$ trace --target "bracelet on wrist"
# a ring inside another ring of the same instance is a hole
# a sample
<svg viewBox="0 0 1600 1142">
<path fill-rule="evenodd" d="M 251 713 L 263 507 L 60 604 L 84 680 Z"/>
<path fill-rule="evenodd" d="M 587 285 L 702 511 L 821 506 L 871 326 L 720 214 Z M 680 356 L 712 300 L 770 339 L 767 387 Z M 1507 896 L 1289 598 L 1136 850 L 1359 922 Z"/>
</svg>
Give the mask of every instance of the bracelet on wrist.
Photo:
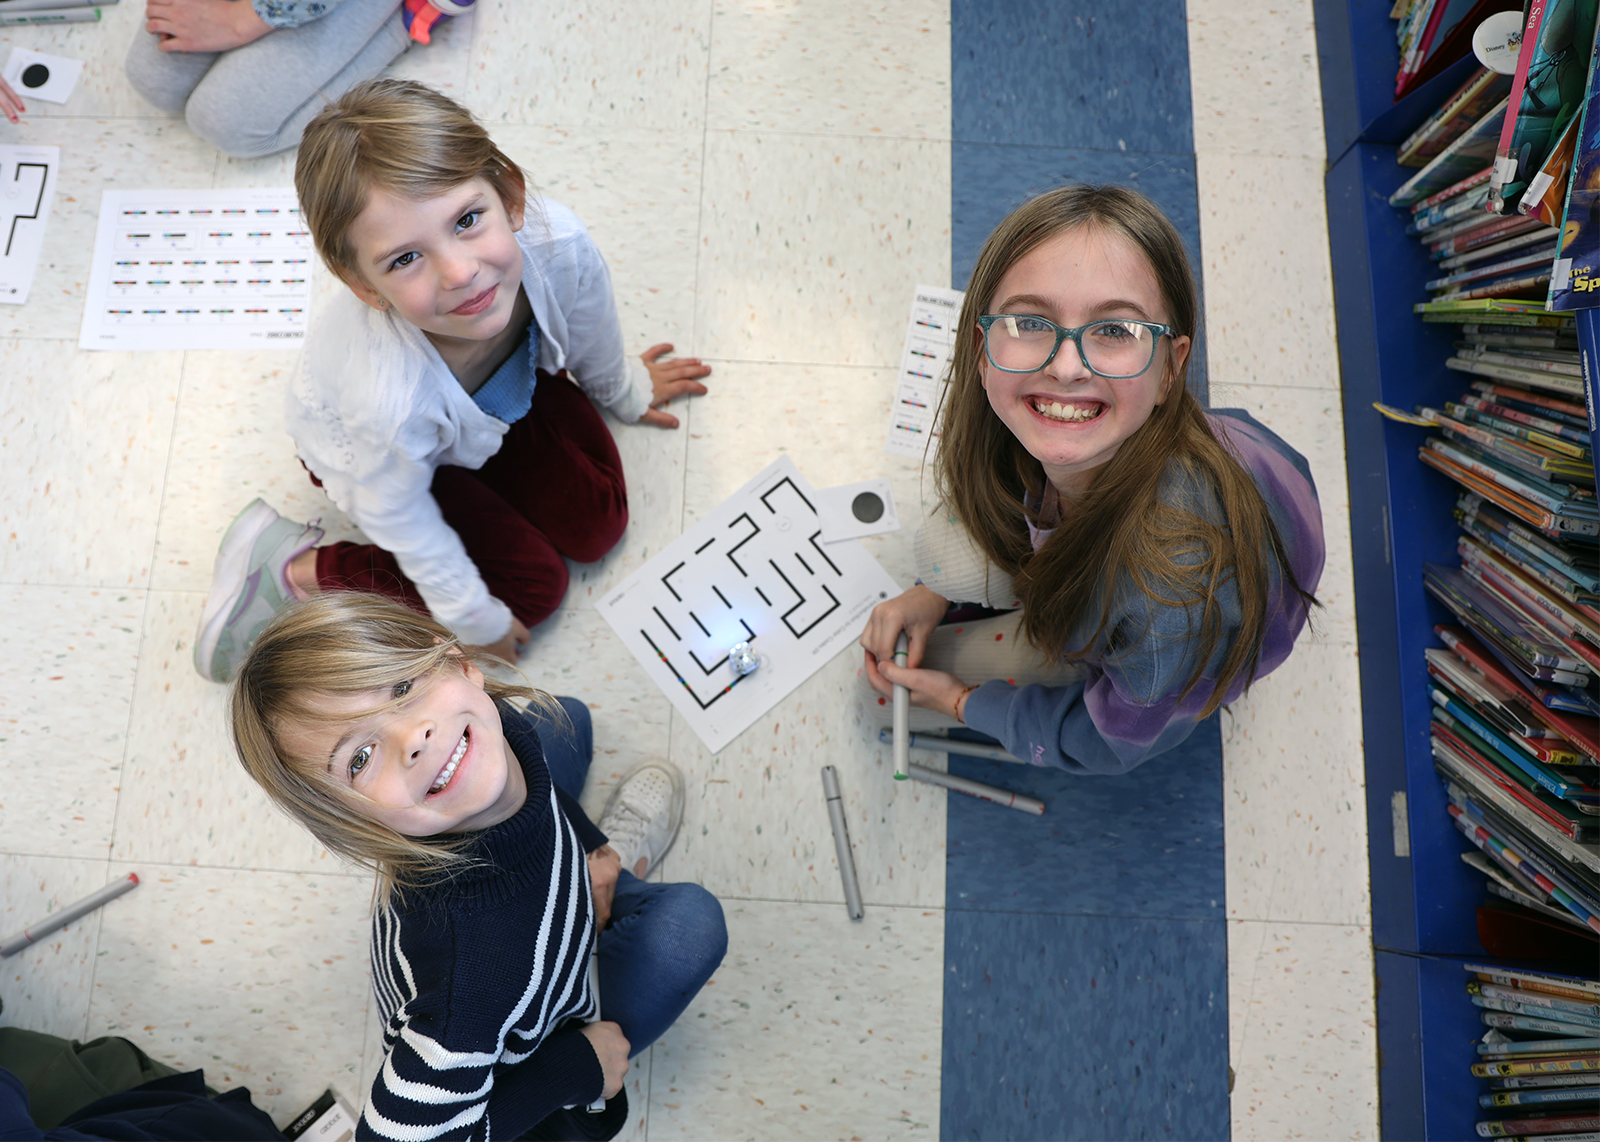
<svg viewBox="0 0 1600 1142">
<path fill-rule="evenodd" d="M 964 710 L 965 702 L 969 695 L 980 687 L 975 684 L 966 687 L 956 698 L 953 709 L 954 715 L 958 721 L 965 725 Z"/>
</svg>

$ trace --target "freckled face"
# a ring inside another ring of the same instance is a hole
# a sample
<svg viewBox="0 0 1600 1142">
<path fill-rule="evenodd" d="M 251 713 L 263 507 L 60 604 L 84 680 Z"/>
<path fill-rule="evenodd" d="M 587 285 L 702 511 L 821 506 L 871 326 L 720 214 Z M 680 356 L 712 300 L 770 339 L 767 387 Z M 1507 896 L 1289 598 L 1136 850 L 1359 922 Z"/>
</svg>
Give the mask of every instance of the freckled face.
<svg viewBox="0 0 1600 1142">
<path fill-rule="evenodd" d="M 504 737 L 498 710 L 484 688 L 482 672 L 464 659 L 431 679 L 399 684 L 394 691 L 352 696 L 315 694 L 308 703 L 325 722 L 309 728 L 295 727 L 281 734 L 285 748 L 308 766 L 327 768 L 361 814 L 410 838 L 484 829 L 515 814 L 527 797 L 522 770 Z M 398 696 L 411 697 L 401 707 L 375 714 L 369 712 Z"/>
<path fill-rule="evenodd" d="M 1191 339 L 1177 336 L 1158 346 L 1150 369 L 1136 378 L 1112 379 L 1096 376 L 1084 365 L 1072 341 L 1064 341 L 1054 359 L 1042 370 L 1029 374 L 1003 373 L 982 357 L 983 384 L 993 411 L 1044 469 L 1046 476 L 1063 494 L 1075 497 L 1087 489 L 1095 471 L 1106 463 L 1166 397 L 1172 376 L 1187 355 Z M 1088 226 L 1054 236 L 1017 261 L 1004 275 L 987 306 L 986 313 L 1042 316 L 1066 328 L 1077 328 L 1103 318 L 1129 318 L 1166 324 L 1169 320 L 1154 273 L 1141 253 L 1123 236 Z"/>
<path fill-rule="evenodd" d="M 511 317 L 521 285 L 522 253 L 514 234 L 522 225 L 521 211 L 510 215 L 491 184 L 481 176 L 437 196 L 420 200 L 401 197 L 379 187 L 370 191 L 367 205 L 350 229 L 348 237 L 363 279 L 346 283 L 367 304 L 388 308 L 433 337 L 464 341 L 485 341 L 503 332 Z"/>
</svg>

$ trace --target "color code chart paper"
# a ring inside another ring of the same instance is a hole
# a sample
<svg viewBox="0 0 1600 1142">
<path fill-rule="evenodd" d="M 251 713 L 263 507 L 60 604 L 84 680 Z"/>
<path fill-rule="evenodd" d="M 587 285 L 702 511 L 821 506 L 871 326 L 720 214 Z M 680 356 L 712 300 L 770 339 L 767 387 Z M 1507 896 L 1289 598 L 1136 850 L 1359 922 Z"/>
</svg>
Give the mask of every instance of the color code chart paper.
<svg viewBox="0 0 1600 1142">
<path fill-rule="evenodd" d="M 872 607 L 901 589 L 857 539 L 823 544 L 816 492 L 787 457 L 781 457 L 673 542 L 599 603 L 598 611 L 710 751 L 717 752 L 846 647 L 856 643 Z M 737 676 L 729 662 L 729 651 L 738 643 L 747 642 L 760 663 L 755 672 Z"/>
<path fill-rule="evenodd" d="M 292 188 L 252 188 L 233 190 L 174 190 L 106 191 L 103 196 L 79 345 L 82 349 L 158 350 L 298 347 L 303 339 L 311 292 L 311 271 L 315 255 Z"/>
<path fill-rule="evenodd" d="M 944 380 L 955 338 L 955 329 L 965 292 L 920 285 L 915 290 L 884 450 L 891 453 L 921 458 L 936 439 L 935 418 L 945 386 Z"/>
<path fill-rule="evenodd" d="M 59 163 L 59 147 L 0 145 L 0 303 L 20 305 L 27 302 L 33 284 L 53 197 Z"/>
</svg>

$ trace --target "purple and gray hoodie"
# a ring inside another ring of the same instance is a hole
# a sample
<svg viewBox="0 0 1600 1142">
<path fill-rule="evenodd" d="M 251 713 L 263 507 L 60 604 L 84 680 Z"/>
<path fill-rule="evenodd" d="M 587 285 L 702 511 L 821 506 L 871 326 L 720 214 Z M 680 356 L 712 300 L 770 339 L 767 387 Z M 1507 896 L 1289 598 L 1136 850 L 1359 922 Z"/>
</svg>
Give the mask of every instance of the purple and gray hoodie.
<svg viewBox="0 0 1600 1142">
<path fill-rule="evenodd" d="M 1223 613 L 1223 634 L 1196 687 L 1180 701 L 1178 695 L 1197 666 L 1200 606 L 1171 606 L 1152 601 L 1129 582 L 1118 582 L 1105 638 L 1084 661 L 1085 678 L 1064 686 L 1015 686 L 1003 680 L 987 681 L 968 696 L 964 712 L 967 726 L 998 739 L 1018 758 L 1083 774 L 1121 774 L 1186 740 L 1215 690 L 1213 680 L 1242 617 L 1236 588 L 1231 579 L 1216 590 Z M 1315 591 L 1324 565 L 1325 552 L 1320 507 L 1306 460 L 1243 410 L 1213 409 L 1206 414 L 1215 434 L 1232 449 L 1255 480 L 1284 544 L 1295 576 L 1306 591 Z M 1270 568 L 1269 617 L 1255 678 L 1263 677 L 1286 659 L 1308 616 L 1305 604 L 1289 590 L 1275 560 Z M 1163 499 L 1218 520 L 1221 513 L 1213 492 L 1175 474 L 1162 492 Z M 1234 701 L 1247 685 L 1241 677 L 1230 686 L 1223 701 Z M 1037 551 L 1051 532 L 1033 531 L 1033 547 Z"/>
</svg>

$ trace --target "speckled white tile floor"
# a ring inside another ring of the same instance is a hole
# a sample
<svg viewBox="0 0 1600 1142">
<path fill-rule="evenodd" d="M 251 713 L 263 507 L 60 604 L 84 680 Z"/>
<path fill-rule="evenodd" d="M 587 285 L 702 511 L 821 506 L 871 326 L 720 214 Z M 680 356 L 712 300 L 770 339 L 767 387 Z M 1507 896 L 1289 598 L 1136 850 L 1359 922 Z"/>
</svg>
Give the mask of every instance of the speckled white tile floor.
<svg viewBox="0 0 1600 1142">
<path fill-rule="evenodd" d="M 594 612 L 596 599 L 781 451 L 820 485 L 887 474 L 908 517 L 926 488 L 916 465 L 884 455 L 880 441 L 910 286 L 949 278 L 949 23 L 941 0 L 668 0 L 636 8 L 583 0 L 554 7 L 487 1 L 393 68 L 463 98 L 545 191 L 584 216 L 611 262 L 626 335 L 635 352 L 659 340 L 713 360 L 712 396 L 680 410 L 680 431 L 615 427 L 630 480 L 632 526 L 617 552 L 575 572 L 566 606 L 538 632 L 523 668 L 536 685 L 585 698 L 596 720 L 596 758 L 584 804 L 596 811 L 619 776 L 649 753 L 673 755 L 691 776 L 686 830 L 662 874 L 703 881 L 724 898 L 734 939 L 726 965 L 678 1027 L 634 1065 L 628 1137 L 936 1136 L 939 1130 L 944 796 L 890 783 L 872 717 L 857 710 L 851 659 L 833 662 L 721 756 L 706 755 Z M 228 756 L 219 691 L 192 675 L 189 639 L 218 536 L 251 495 L 347 537 L 351 526 L 305 478 L 280 427 L 277 395 L 293 355 L 263 353 L 88 354 L 75 348 L 95 219 L 105 187 L 288 185 L 293 156 L 229 161 L 144 104 L 123 83 L 119 66 L 142 5 L 130 0 L 95 27 L 9 28 L 1 40 L 86 60 L 81 88 L 67 107 L 39 106 L 0 140 L 61 145 L 64 166 L 32 302 L 0 308 L 0 791 L 0 931 L 7 932 L 133 867 L 146 877 L 141 890 L 0 966 L 1 1021 L 77 1038 L 123 1032 L 169 1063 L 205 1066 L 214 1084 L 247 1084 L 280 1122 L 331 1081 L 359 1102 L 380 1055 L 364 962 L 369 879 L 351 874 L 265 805 Z M 1300 258 L 1293 278 L 1269 276 L 1321 206 L 1321 137 L 1309 0 L 1246 10 L 1222 0 L 1190 0 L 1190 38 L 1213 389 L 1219 401 L 1253 409 L 1311 458 L 1328 512 L 1330 561 L 1317 640 L 1233 710 L 1227 728 L 1230 978 L 1236 1137 L 1374 1135 L 1370 966 L 1342 444 L 1326 258 Z M 841 768 L 869 916 L 847 923 L 815 769 L 825 761 Z M 868 541 L 891 575 L 911 580 L 910 530 Z M 1286 198 L 1298 204 L 1293 233 L 1270 224 Z M 1314 690 L 1320 714 L 1307 724 L 1299 695 Z"/>
</svg>

